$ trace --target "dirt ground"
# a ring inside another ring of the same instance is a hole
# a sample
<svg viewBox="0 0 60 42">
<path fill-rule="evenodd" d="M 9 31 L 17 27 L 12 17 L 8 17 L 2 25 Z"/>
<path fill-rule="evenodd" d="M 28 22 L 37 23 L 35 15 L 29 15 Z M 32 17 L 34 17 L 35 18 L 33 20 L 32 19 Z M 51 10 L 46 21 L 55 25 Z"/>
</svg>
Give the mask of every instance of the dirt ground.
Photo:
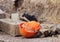
<svg viewBox="0 0 60 42">
<path fill-rule="evenodd" d="M 0 31 L 0 40 L 3 40 L 5 42 L 60 42 L 60 37 L 52 37 L 40 38 L 29 38 L 29 39 L 21 37 L 13 37 L 5 33 Z"/>
</svg>

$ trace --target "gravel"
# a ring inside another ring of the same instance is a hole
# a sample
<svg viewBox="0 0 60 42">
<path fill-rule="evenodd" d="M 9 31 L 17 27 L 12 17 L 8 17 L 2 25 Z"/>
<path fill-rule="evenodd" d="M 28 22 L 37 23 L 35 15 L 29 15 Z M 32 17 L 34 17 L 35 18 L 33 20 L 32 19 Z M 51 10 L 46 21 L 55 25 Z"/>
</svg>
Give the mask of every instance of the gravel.
<svg viewBox="0 0 60 42">
<path fill-rule="evenodd" d="M 52 37 L 40 38 L 29 38 L 17 37 L 13 37 L 8 34 L 4 33 L 5 32 L 0 32 L 0 40 L 1 40 L 5 42 L 59 42 L 60 41 L 60 37 Z"/>
</svg>

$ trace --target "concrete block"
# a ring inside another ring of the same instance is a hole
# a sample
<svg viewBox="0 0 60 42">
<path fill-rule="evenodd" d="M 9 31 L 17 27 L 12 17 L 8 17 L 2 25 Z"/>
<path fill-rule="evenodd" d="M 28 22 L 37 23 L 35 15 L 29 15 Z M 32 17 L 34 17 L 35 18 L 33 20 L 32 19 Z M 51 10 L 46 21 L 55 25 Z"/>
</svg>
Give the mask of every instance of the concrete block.
<svg viewBox="0 0 60 42">
<path fill-rule="evenodd" d="M 0 19 L 0 24 L 1 30 L 13 36 L 20 35 L 19 30 L 19 26 L 17 25 L 23 21 L 13 21 L 10 19 Z"/>
</svg>

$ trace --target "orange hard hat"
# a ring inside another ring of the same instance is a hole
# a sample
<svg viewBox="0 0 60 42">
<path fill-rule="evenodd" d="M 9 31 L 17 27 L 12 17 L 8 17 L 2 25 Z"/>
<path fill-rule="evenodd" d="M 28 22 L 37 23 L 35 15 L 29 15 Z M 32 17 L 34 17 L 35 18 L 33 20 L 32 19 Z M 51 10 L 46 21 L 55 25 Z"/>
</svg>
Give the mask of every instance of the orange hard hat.
<svg viewBox="0 0 60 42">
<path fill-rule="evenodd" d="M 40 23 L 35 21 L 30 21 L 32 22 L 26 22 L 19 24 L 19 28 L 20 34 L 24 37 L 33 37 L 36 33 L 39 29 L 40 31 Z"/>
</svg>

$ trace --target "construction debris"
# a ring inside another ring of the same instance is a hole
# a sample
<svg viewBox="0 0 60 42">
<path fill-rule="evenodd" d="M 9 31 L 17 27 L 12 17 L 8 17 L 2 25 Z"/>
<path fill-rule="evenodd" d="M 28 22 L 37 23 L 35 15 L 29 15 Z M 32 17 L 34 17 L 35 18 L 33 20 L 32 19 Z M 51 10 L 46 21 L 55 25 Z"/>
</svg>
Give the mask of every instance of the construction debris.
<svg viewBox="0 0 60 42">
<path fill-rule="evenodd" d="M 13 13 L 14 12 L 18 12 L 21 17 L 21 14 L 24 14 L 25 12 L 31 15 L 35 15 L 35 16 L 39 22 L 43 21 L 43 22 L 47 23 L 45 22 L 50 23 L 60 23 L 60 18 L 59 20 L 60 11 L 59 13 L 60 9 L 60 4 L 59 6 L 60 2 L 59 0 L 37 0 L 39 1 L 33 0 L 34 1 L 30 0 L 26 1 L 28 0 L 5 0 L 7 1 L 3 0 L 0 0 L 0 6 L 3 7 L 2 9 L 9 14 Z M 18 7 L 15 6 L 18 5 Z"/>
</svg>

